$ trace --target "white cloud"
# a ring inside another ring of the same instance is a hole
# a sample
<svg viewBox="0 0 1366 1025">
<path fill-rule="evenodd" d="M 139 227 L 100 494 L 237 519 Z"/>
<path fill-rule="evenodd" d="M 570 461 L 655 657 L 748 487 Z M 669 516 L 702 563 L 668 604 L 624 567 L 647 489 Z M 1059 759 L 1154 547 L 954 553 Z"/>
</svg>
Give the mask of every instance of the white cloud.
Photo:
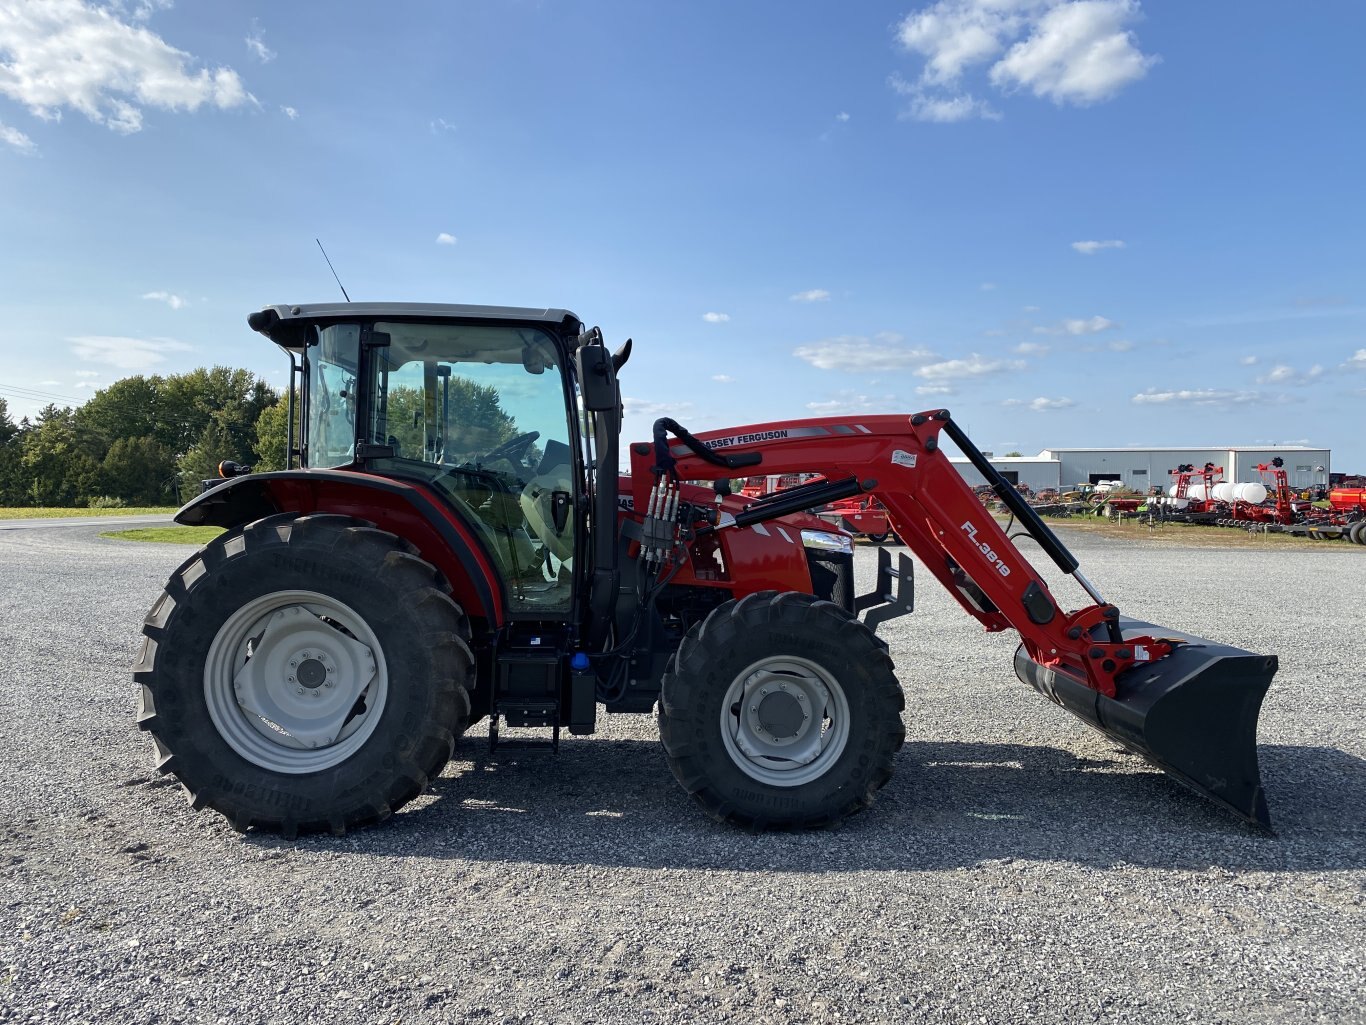
<svg viewBox="0 0 1366 1025">
<path fill-rule="evenodd" d="M 189 305 L 188 301 L 177 295 L 164 291 L 154 291 L 142 294 L 141 298 L 147 300 L 154 300 L 164 302 L 173 310 L 178 310 L 186 307 Z"/>
<path fill-rule="evenodd" d="M 896 335 L 882 335 L 874 339 L 857 336 L 841 336 L 798 347 L 793 353 L 796 357 L 824 370 L 862 371 L 869 372 L 899 370 L 921 365 L 937 357 L 931 351 L 905 346 Z"/>
<path fill-rule="evenodd" d="M 1159 57 L 1142 54 L 1128 25 L 1140 16 L 1138 0 L 940 0 L 906 16 L 897 27 L 897 39 L 903 48 L 926 59 L 918 79 L 910 83 L 894 75 L 889 84 L 896 91 L 913 99 L 906 116 L 922 120 L 955 121 L 973 117 L 1000 119 L 998 113 L 963 89 L 963 76 L 973 69 L 986 68 L 989 82 L 1006 93 L 1025 88 L 1056 103 L 1091 104 L 1111 97 L 1127 85 L 1142 78 Z"/>
<path fill-rule="evenodd" d="M 996 283 L 992 282 L 985 282 L 979 285 L 979 290 L 984 291 L 994 291 L 997 287 Z"/>
<path fill-rule="evenodd" d="M 280 111 L 290 120 L 295 120 L 299 117 L 299 113 L 297 109 L 291 106 L 285 105 L 280 105 Z"/>
<path fill-rule="evenodd" d="M 251 33 L 246 37 L 245 42 L 248 50 L 252 56 L 262 63 L 267 63 L 275 59 L 277 54 L 266 46 L 264 42 L 264 33 L 257 21 L 253 19 Z"/>
<path fill-rule="evenodd" d="M 1088 318 L 1066 319 L 1059 324 L 1052 327 L 1034 327 L 1034 333 L 1045 334 L 1066 334 L 1078 336 L 1096 333 L 1120 327 L 1118 323 L 1101 316 L 1095 316 Z"/>
<path fill-rule="evenodd" d="M 1083 255 L 1093 255 L 1099 251 L 1107 249 L 1125 249 L 1125 243 L 1121 240 L 1106 240 L 1102 241 L 1089 240 L 1070 243 L 1072 248 Z"/>
<path fill-rule="evenodd" d="M 807 303 L 813 302 L 826 301 L 830 300 L 830 294 L 827 290 L 821 289 L 812 289 L 791 295 L 789 298 L 791 301 Z"/>
<path fill-rule="evenodd" d="M 442 232 L 437 235 L 435 240 L 436 244 L 441 245 L 453 246 L 457 244 L 458 240 L 454 235 L 446 232 Z"/>
<path fill-rule="evenodd" d="M 1009 407 L 1025 407 L 1035 412 L 1045 412 L 1073 407 L 1077 404 L 1070 398 L 1057 398 L 1037 397 L 1029 401 L 1013 399 L 1004 401 L 1003 405 Z"/>
<path fill-rule="evenodd" d="M 1040 356 L 1045 355 L 1051 351 L 1050 346 L 1038 343 L 1028 342 L 1024 342 L 1015 346 L 1013 351 L 1021 355 L 1031 355 Z"/>
<path fill-rule="evenodd" d="M 1236 391 L 1213 389 L 1193 389 L 1167 390 L 1149 389 L 1132 397 L 1131 402 L 1138 404 L 1175 404 L 1205 406 L 1226 406 L 1265 402 L 1265 395 L 1256 391 Z"/>
<path fill-rule="evenodd" d="M 1255 355 L 1248 355 L 1240 358 L 1239 363 L 1243 366 L 1252 366 L 1258 364 L 1259 358 Z"/>
<path fill-rule="evenodd" d="M 867 414 L 893 412 L 899 404 L 893 395 L 870 396 L 849 391 L 840 391 L 830 400 L 808 402 L 805 407 L 814 413 L 824 415 Z"/>
<path fill-rule="evenodd" d="M 0 143 L 6 144 L 24 155 L 31 155 L 37 152 L 37 146 L 26 134 L 19 130 L 0 122 Z"/>
<path fill-rule="evenodd" d="M 101 372 L 89 370 L 78 370 L 74 372 L 76 377 L 84 377 L 84 378 L 101 376 Z"/>
<path fill-rule="evenodd" d="M 1140 13 L 1137 0 L 1077 0 L 1054 5 L 1037 20 L 1029 37 L 1017 43 L 990 71 L 990 81 L 1001 89 L 1026 88 L 1059 104 L 1089 105 L 1111 98 L 1126 86 L 1142 78 L 1160 58 L 1140 53 L 1134 36 L 1125 26 Z"/>
<path fill-rule="evenodd" d="M 86 389 L 97 390 L 103 386 L 97 382 L 89 381 L 82 381 L 75 384 L 74 387 L 77 390 Z"/>
<path fill-rule="evenodd" d="M 1022 311 L 1027 313 L 1038 312 L 1040 309 L 1040 307 L 1036 305 L 1029 305 L 1022 307 Z"/>
<path fill-rule="evenodd" d="M 188 351 L 192 348 L 185 343 L 170 339 L 160 338 L 147 339 L 115 336 L 77 336 L 69 339 L 74 353 L 81 360 L 115 367 L 122 370 L 143 371 L 165 362 L 167 353 Z M 77 376 L 92 376 L 92 372 L 77 371 Z"/>
<path fill-rule="evenodd" d="M 1289 385 L 1305 385 L 1320 377 L 1325 369 L 1320 365 L 1311 366 L 1309 370 L 1301 372 L 1288 365 L 1278 364 L 1265 374 L 1257 378 L 1258 384 Z"/>
<path fill-rule="evenodd" d="M 436 118 L 430 122 L 429 126 L 432 134 L 438 134 L 441 132 L 453 132 L 457 130 L 455 125 L 441 118 Z"/>
<path fill-rule="evenodd" d="M 922 396 L 951 395 L 955 394 L 955 389 L 949 385 L 939 384 L 921 385 L 915 388 L 915 394 Z"/>
<path fill-rule="evenodd" d="M 841 112 L 836 116 L 836 120 L 842 123 L 850 121 L 850 115 L 846 112 Z"/>
<path fill-rule="evenodd" d="M 1135 347 L 1133 342 L 1128 340 L 1117 340 L 1107 343 L 1106 347 L 1111 351 L 1119 353 L 1132 351 Z"/>
<path fill-rule="evenodd" d="M 140 22 L 147 21 L 157 10 L 169 10 L 174 4 L 174 0 L 137 0 L 129 15 L 132 20 Z M 126 4 L 121 0 L 111 0 L 109 7 L 113 10 L 121 12 L 126 9 Z"/>
<path fill-rule="evenodd" d="M 730 321 L 730 317 L 727 313 L 713 312 L 707 312 L 702 315 L 702 319 L 706 322 L 711 323 L 725 323 Z"/>
<path fill-rule="evenodd" d="M 992 360 L 974 353 L 965 359 L 956 359 L 925 365 L 915 371 L 916 375 L 932 381 L 941 381 L 981 377 L 1004 372 L 1024 370 L 1026 363 L 1021 360 Z"/>
<path fill-rule="evenodd" d="M 1362 348 L 1357 350 L 1354 355 L 1341 365 L 1343 369 L 1362 370 L 1366 370 L 1366 348 Z"/>
<path fill-rule="evenodd" d="M 920 83 L 907 82 L 903 77 L 893 74 L 888 81 L 892 89 L 899 94 L 910 98 L 910 106 L 899 115 L 903 119 L 934 123 L 952 123 L 977 118 L 988 120 L 1001 120 L 1001 114 L 988 103 L 969 94 L 946 96 L 929 94 Z"/>
<path fill-rule="evenodd" d="M 988 61 L 1002 52 L 1007 41 L 1021 32 L 1028 14 L 1016 8 L 1024 5 L 988 0 L 941 0 L 924 9 L 908 15 L 897 28 L 897 40 L 908 50 L 927 57 L 920 79 L 925 85 L 956 86 L 966 68 Z"/>
<path fill-rule="evenodd" d="M 0 51 L 8 59 L 0 65 L 0 93 L 27 107 L 37 118 L 59 122 L 64 108 L 70 107 L 117 132 L 128 135 L 142 129 L 142 106 L 174 111 L 195 111 L 206 104 L 226 109 L 255 102 L 234 70 L 226 67 L 193 71 L 194 56 L 171 46 L 145 26 L 121 21 L 122 8 L 96 6 L 83 0 L 48 0 L 42 3 L 6 4 L 0 16 Z M 145 20 L 154 6 L 141 3 L 131 17 L 134 22 Z"/>
<path fill-rule="evenodd" d="M 724 384 L 734 383 L 735 378 L 729 375 L 723 374 L 712 375 L 711 380 Z"/>
<path fill-rule="evenodd" d="M 677 416 L 684 414 L 692 408 L 692 403 L 667 401 L 663 402 L 627 397 L 623 397 L 622 402 L 625 415 L 631 416 L 658 417 L 662 415 Z"/>
</svg>

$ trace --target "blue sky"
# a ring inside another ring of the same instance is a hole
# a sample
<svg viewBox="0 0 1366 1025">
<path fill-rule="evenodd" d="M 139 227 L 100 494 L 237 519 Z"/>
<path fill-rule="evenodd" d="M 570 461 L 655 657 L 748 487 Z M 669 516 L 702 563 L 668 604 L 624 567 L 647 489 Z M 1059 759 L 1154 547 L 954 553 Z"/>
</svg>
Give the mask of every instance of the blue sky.
<svg viewBox="0 0 1366 1025">
<path fill-rule="evenodd" d="M 567 307 L 637 352 L 623 376 L 631 438 L 665 412 L 696 430 L 794 417 L 950 408 L 983 448 L 1034 453 L 1044 446 L 1305 443 L 1332 447 L 1335 469 L 1366 472 L 1366 204 L 1363 200 L 1366 5 L 1355 2 L 1199 4 L 1129 0 L 948 0 L 890 3 L 439 2 L 292 4 L 255 2 L 0 0 L 0 390 L 16 416 L 87 396 L 121 376 L 220 364 L 249 367 L 280 386 L 285 360 L 245 326 L 245 314 L 268 303 L 331 300 L 337 289 L 313 241 L 321 236 L 352 298 Z"/>
</svg>

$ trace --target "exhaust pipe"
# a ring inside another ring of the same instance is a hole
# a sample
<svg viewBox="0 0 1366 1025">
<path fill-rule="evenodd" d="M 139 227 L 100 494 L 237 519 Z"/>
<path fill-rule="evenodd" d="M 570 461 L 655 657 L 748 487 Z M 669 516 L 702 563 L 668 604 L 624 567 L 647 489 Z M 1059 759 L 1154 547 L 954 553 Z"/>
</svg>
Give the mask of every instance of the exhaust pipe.
<svg viewBox="0 0 1366 1025">
<path fill-rule="evenodd" d="M 1086 723 L 1157 766 L 1195 792 L 1270 832 L 1271 823 L 1259 772 L 1256 744 L 1257 721 L 1262 701 L 1278 666 L 1277 657 L 1262 655 L 1123 617 L 1118 624 L 1125 638 L 1146 636 L 1180 641 L 1170 655 L 1155 662 L 1136 665 L 1118 677 L 1114 699 L 1099 693 L 1063 666 L 1046 666 L 1032 660 L 1022 644 L 1015 654 L 1015 667 L 1018 678 Z"/>
</svg>

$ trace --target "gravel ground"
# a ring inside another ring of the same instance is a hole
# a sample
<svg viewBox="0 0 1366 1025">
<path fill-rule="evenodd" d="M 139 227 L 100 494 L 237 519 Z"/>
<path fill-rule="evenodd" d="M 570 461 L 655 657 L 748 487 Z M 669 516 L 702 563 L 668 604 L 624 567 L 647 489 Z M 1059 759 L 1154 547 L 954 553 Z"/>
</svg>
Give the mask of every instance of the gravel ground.
<svg viewBox="0 0 1366 1025">
<path fill-rule="evenodd" d="M 984 635 L 925 574 L 916 614 L 883 627 L 907 693 L 907 744 L 878 803 L 834 832 L 752 836 L 707 821 L 671 780 L 649 717 L 610 716 L 596 737 L 567 739 L 559 756 L 517 751 L 488 760 L 478 736 L 467 737 L 434 790 L 381 827 L 340 839 L 238 835 L 213 813 L 196 814 L 152 768 L 148 741 L 133 728 L 132 665 L 141 617 L 186 549 L 100 539 L 96 525 L 0 532 L 0 1022 L 38 1022 L 1022 1022 L 1366 1022 L 1366 549 L 1340 544 L 1220 552 L 1164 536 L 1133 541 L 1066 533 L 1090 578 L 1128 614 L 1281 657 L 1262 715 L 1261 757 L 1277 837 L 1264 837 L 1184 790 L 1013 681 L 1010 637 Z M 869 584 L 874 553 L 860 549 L 861 590 Z M 1080 591 L 1058 588 L 1065 604 L 1081 604 Z"/>
</svg>

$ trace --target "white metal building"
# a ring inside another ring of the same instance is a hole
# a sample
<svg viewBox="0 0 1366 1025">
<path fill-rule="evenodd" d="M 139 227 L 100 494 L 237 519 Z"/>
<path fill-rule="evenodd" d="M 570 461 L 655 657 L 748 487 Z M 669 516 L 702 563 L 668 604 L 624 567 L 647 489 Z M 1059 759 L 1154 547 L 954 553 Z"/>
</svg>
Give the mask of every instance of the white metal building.
<svg viewBox="0 0 1366 1025">
<path fill-rule="evenodd" d="M 990 457 L 990 463 L 1013 484 L 1024 484 L 1034 491 L 1046 489 L 1058 489 L 1061 481 L 1060 461 L 1045 453 L 1038 456 L 1024 457 Z M 949 457 L 951 461 L 970 486 L 976 487 L 985 483 L 985 479 L 965 457 Z"/>
<path fill-rule="evenodd" d="M 1331 468 L 1331 450 L 1298 446 L 1099 448 L 1050 448 L 1033 457 L 990 457 L 990 461 L 1011 483 L 1028 485 L 1034 491 L 1050 488 L 1064 490 L 1082 483 L 1117 480 L 1140 493 L 1155 485 L 1165 488 L 1174 481 L 1169 472 L 1185 462 L 1201 468 L 1207 462 L 1223 469 L 1222 479 L 1235 482 L 1260 482 L 1257 466 L 1281 457 L 1291 487 L 1326 486 Z M 986 483 L 979 472 L 963 457 L 951 457 L 951 461 L 972 487 Z"/>
<path fill-rule="evenodd" d="M 1216 446 L 1207 447 L 1103 448 L 1053 448 L 1045 450 L 1040 456 L 1058 460 L 1060 468 L 1060 483 L 1066 486 L 1102 480 L 1121 480 L 1134 490 L 1145 491 L 1153 484 L 1167 486 L 1172 480 L 1169 472 L 1184 462 L 1200 467 L 1208 462 L 1223 468 L 1223 479 L 1235 482 L 1255 482 L 1261 479 L 1257 469 L 1259 464 L 1270 464 L 1278 455 L 1283 461 L 1291 487 L 1309 487 L 1327 484 L 1331 465 L 1331 450 L 1298 446 Z"/>
</svg>

